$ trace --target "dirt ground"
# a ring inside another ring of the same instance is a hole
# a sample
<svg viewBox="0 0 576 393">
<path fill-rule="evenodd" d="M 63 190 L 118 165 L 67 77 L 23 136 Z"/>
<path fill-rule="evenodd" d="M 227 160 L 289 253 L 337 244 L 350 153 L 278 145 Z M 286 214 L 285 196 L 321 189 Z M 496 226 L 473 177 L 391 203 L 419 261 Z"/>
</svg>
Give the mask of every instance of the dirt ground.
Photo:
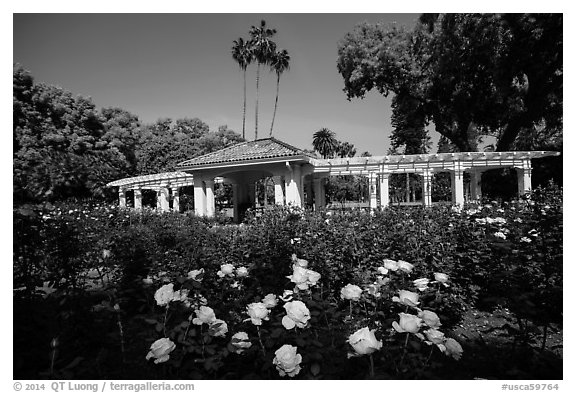
<svg viewBox="0 0 576 393">
<path fill-rule="evenodd" d="M 475 310 L 468 311 L 465 315 L 463 320 L 452 332 L 452 336 L 458 340 L 463 346 L 465 353 L 451 376 L 454 379 L 562 379 L 563 351 L 562 326 L 556 325 L 548 327 L 545 346 L 543 346 L 543 328 L 529 324 L 528 334 L 523 336 L 519 334 L 517 321 L 513 314 L 505 309 L 499 309 L 491 313 Z"/>
</svg>

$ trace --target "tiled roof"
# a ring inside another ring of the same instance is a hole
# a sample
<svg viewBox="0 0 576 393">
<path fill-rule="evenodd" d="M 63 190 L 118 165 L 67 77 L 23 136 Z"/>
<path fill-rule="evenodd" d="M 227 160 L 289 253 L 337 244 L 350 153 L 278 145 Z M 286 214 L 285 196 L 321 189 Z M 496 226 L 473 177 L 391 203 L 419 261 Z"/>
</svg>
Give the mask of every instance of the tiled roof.
<svg viewBox="0 0 576 393">
<path fill-rule="evenodd" d="M 250 160 L 287 157 L 285 158 L 306 156 L 312 158 L 314 157 L 302 150 L 274 138 L 268 138 L 252 141 L 244 142 L 201 156 L 177 164 L 179 168 L 186 168 L 205 165 L 222 163 L 248 161 Z"/>
</svg>

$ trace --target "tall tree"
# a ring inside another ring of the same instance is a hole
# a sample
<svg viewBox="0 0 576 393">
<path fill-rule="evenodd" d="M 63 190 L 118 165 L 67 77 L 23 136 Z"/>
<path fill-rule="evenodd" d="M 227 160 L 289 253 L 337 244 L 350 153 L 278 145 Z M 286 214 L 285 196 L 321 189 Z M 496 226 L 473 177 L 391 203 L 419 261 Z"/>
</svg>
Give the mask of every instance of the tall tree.
<svg viewBox="0 0 576 393">
<path fill-rule="evenodd" d="M 563 84 L 562 43 L 562 14 L 442 14 L 422 16 L 412 31 L 379 25 L 360 24 L 339 43 L 338 69 L 344 79 L 344 89 L 349 99 L 363 96 L 372 89 L 376 89 L 382 94 L 405 94 L 420 102 L 427 119 L 434 122 L 436 130 L 455 144 L 460 151 L 477 151 L 478 137 L 484 134 L 497 137 L 497 151 L 510 149 L 523 130 L 533 132 L 536 126 L 544 121 L 551 130 L 562 127 L 562 88 Z"/>
<path fill-rule="evenodd" d="M 289 69 L 290 57 L 287 50 L 283 49 L 279 51 L 276 51 L 272 57 L 271 65 L 272 69 L 276 72 L 277 78 L 275 103 L 273 115 L 271 124 L 270 133 L 270 137 L 272 137 L 274 122 L 276 114 L 278 101 L 280 77 L 283 73 Z"/>
<path fill-rule="evenodd" d="M 312 143 L 314 150 L 321 154 L 323 158 L 331 158 L 334 154 L 338 145 L 338 141 L 335 137 L 335 133 L 327 128 L 322 128 L 313 134 L 313 139 Z"/>
<path fill-rule="evenodd" d="M 352 157 L 356 155 L 357 151 L 354 145 L 348 142 L 344 142 L 338 141 L 337 146 L 335 150 L 335 155 L 336 155 L 341 158 Z"/>
<path fill-rule="evenodd" d="M 77 96 L 61 88 L 40 83 L 36 84 L 31 74 L 15 64 L 13 78 L 13 165 L 14 199 L 16 203 L 26 201 L 59 200 L 71 197 L 86 197 L 103 196 L 107 191 L 105 186 L 107 182 L 134 174 L 135 164 L 133 150 L 139 126 L 137 117 L 119 109 L 105 109 L 100 112 L 89 98 Z"/>
<path fill-rule="evenodd" d="M 249 42 L 244 41 L 243 37 L 237 40 L 233 41 L 232 54 L 233 59 L 237 62 L 240 68 L 243 72 L 243 78 L 244 82 L 243 91 L 243 113 L 242 134 L 242 138 L 245 138 L 246 105 L 246 73 L 248 65 L 250 64 L 253 58 L 252 51 Z"/>
<path fill-rule="evenodd" d="M 421 102 L 415 99 L 408 94 L 401 92 L 394 96 L 392 102 L 392 111 L 391 122 L 394 128 L 390 137 L 391 141 L 391 147 L 396 151 L 403 146 L 403 154 L 414 154 L 427 153 L 430 146 L 430 139 L 425 128 L 426 124 L 426 117 Z M 405 173 L 405 189 L 406 201 L 410 201 L 410 192 L 415 189 L 411 185 L 411 177 L 409 173 Z"/>
<path fill-rule="evenodd" d="M 262 64 L 269 64 L 272 56 L 276 49 L 276 44 L 270 39 L 276 33 L 276 29 L 271 29 L 266 26 L 266 22 L 262 19 L 260 26 L 251 26 L 250 33 L 251 38 L 250 43 L 253 55 L 257 62 L 256 87 L 255 121 L 255 139 L 258 139 L 258 116 L 260 69 Z"/>
<path fill-rule="evenodd" d="M 424 112 L 423 107 L 419 101 L 406 94 L 401 93 L 394 96 L 392 102 L 392 110 L 391 123 L 394 128 L 390 137 L 391 141 L 391 146 L 395 151 L 403 147 L 403 154 L 417 154 L 428 153 L 430 146 L 430 139 L 425 128 L 426 124 L 426 116 Z"/>
</svg>

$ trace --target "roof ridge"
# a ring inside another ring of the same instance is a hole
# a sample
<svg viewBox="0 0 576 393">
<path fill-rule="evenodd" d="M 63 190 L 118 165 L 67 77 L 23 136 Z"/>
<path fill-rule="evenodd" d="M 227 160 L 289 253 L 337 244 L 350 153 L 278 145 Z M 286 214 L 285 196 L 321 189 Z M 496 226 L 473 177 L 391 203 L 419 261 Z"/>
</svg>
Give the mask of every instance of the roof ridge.
<svg viewBox="0 0 576 393">
<path fill-rule="evenodd" d="M 298 157 L 317 158 L 303 150 L 273 137 L 268 137 L 254 140 L 241 142 L 206 154 L 188 159 L 177 164 L 177 168 L 180 167 L 193 166 L 202 161 L 209 162 L 243 161 L 258 158 L 287 157 Z M 254 152 L 260 152 L 255 155 Z"/>
<path fill-rule="evenodd" d="M 241 145 L 249 143 L 251 141 L 243 141 L 245 142 L 240 142 L 223 148 L 218 150 L 195 157 L 188 159 L 177 164 L 176 165 L 177 167 L 185 164 L 190 161 L 195 160 L 202 158 L 207 157 L 216 153 L 222 152 L 227 150 L 241 146 Z"/>
</svg>

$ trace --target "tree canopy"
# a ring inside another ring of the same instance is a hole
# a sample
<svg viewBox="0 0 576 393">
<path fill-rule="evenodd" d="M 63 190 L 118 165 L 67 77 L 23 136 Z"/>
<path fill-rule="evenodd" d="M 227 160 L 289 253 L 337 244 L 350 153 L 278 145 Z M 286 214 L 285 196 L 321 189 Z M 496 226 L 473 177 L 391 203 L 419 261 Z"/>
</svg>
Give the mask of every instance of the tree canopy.
<svg viewBox="0 0 576 393">
<path fill-rule="evenodd" d="M 35 82 L 31 74 L 16 64 L 13 73 L 13 178 L 15 203 L 28 201 L 57 200 L 72 197 L 102 197 L 111 191 L 104 186 L 109 182 L 124 177 L 174 170 L 177 163 L 196 156 L 220 149 L 243 140 L 240 135 L 222 125 L 217 132 L 210 132 L 208 125 L 197 118 L 172 119 L 160 119 L 155 124 L 142 125 L 137 116 L 119 108 L 105 108 L 98 110 L 91 99 L 74 95 L 70 92 L 58 87 Z"/>
<path fill-rule="evenodd" d="M 409 31 L 399 27 L 362 23 L 340 41 L 338 47 L 338 69 L 344 80 L 344 90 L 348 98 L 361 98 L 374 89 L 386 96 L 391 93 L 401 97 L 403 101 L 409 98 L 414 104 L 408 114 L 418 119 L 422 113 L 426 120 L 433 122 L 437 131 L 449 140 L 461 151 L 476 151 L 479 135 L 490 135 L 497 138 L 496 149 L 500 151 L 513 149 L 520 136 L 538 129 L 557 134 L 562 127 L 563 46 L 562 25 L 562 14 L 426 14 L 421 16 L 413 30 Z"/>
</svg>

